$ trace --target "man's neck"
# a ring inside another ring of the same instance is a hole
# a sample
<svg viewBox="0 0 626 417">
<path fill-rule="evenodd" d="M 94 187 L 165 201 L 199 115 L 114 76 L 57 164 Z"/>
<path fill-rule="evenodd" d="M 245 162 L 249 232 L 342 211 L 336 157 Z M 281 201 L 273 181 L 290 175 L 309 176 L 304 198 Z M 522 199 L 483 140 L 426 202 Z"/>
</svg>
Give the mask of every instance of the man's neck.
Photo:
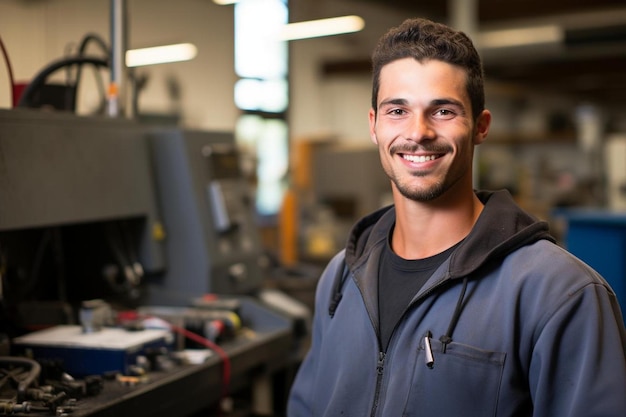
<svg viewBox="0 0 626 417">
<path fill-rule="evenodd" d="M 409 259 L 420 259 L 435 255 L 449 248 L 463 239 L 468 235 L 482 211 L 483 205 L 471 190 L 471 199 L 466 196 L 460 198 L 456 197 L 451 201 L 415 202 L 394 194 L 394 199 L 396 210 L 396 222 L 391 242 L 393 251 L 402 258 Z"/>
</svg>

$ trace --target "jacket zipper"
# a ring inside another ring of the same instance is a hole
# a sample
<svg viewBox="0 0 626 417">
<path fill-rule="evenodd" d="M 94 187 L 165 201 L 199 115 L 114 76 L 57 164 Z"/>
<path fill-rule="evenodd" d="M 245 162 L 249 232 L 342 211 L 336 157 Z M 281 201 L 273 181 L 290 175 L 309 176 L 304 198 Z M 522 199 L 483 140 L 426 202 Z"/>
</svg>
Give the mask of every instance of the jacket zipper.
<svg viewBox="0 0 626 417">
<path fill-rule="evenodd" d="M 384 371 L 384 365 L 386 354 L 384 351 L 380 350 L 378 355 L 378 359 L 376 368 L 377 376 L 376 385 L 373 404 L 372 409 L 370 416 L 375 417 L 378 409 L 380 398 L 380 392 L 382 384 L 382 380 Z M 412 302 L 407 308 L 403 314 L 403 315 L 418 301 L 427 297 L 441 287 L 448 283 L 448 279 L 444 279 L 434 286 L 429 289 L 424 293 L 417 299 Z M 393 332 L 395 334 L 395 328 Z M 331 317 L 333 315 L 331 312 Z"/>
<path fill-rule="evenodd" d="M 387 353 L 381 350 L 378 354 L 378 359 L 376 369 L 377 374 L 376 385 L 374 400 L 372 407 L 371 417 L 375 417 L 378 409 L 380 397 L 380 392 L 382 384 L 386 354 Z M 425 298 L 446 284 L 448 281 L 447 279 L 442 281 L 438 284 L 430 288 L 417 299 L 412 302 L 407 308 L 403 314 L 404 315 L 414 304 L 420 300 Z M 393 334 L 396 330 L 394 327 Z"/>
<path fill-rule="evenodd" d="M 384 363 L 386 354 L 382 351 L 380 351 L 378 356 L 377 367 L 376 366 L 377 373 L 376 386 L 374 400 L 372 408 L 371 416 L 374 417 L 377 411 L 379 403 L 380 391 L 382 385 L 382 381 L 384 369 Z"/>
</svg>

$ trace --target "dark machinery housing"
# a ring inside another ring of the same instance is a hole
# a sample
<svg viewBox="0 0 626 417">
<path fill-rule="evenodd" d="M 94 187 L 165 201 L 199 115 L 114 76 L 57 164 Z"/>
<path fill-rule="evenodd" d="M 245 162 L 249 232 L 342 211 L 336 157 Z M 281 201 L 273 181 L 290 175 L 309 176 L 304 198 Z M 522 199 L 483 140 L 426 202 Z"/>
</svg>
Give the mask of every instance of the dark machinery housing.
<svg viewBox="0 0 626 417">
<path fill-rule="evenodd" d="M 226 393 L 250 393 L 259 387 L 284 385 L 294 353 L 294 313 L 266 302 L 261 283 L 267 271 L 257 231 L 251 193 L 239 169 L 237 152 L 232 133 L 195 131 L 151 126 L 128 120 L 16 109 L 0 112 L 0 318 L 3 339 L 0 365 L 5 384 L 0 386 L 0 415 L 27 412 L 52 415 L 71 410 L 74 416 L 136 415 L 192 415 L 220 403 Z M 167 324 L 165 331 L 192 339 L 193 343 L 177 343 L 162 334 L 150 340 L 143 317 L 147 313 Z M 209 348 L 210 352 L 199 364 L 180 359 L 181 348 Z M 108 334 L 101 329 L 135 332 L 121 337 L 116 332 L 112 345 L 92 344 L 89 339 Z M 136 374 L 141 357 L 150 371 L 149 377 Z M 17 375 L 27 375 L 27 379 L 16 379 L 17 392 L 4 392 Z M 62 381 L 68 369 L 78 374 L 75 382 Z M 39 406 L 26 410 L 35 400 L 22 398 L 37 392 Z M 43 384 L 52 384 L 55 394 L 40 392 Z M 284 400 L 277 391 L 277 408 Z M 135 384 L 138 377 L 144 378 L 139 389 Z M 157 401 L 177 397 L 176 401 Z"/>
</svg>

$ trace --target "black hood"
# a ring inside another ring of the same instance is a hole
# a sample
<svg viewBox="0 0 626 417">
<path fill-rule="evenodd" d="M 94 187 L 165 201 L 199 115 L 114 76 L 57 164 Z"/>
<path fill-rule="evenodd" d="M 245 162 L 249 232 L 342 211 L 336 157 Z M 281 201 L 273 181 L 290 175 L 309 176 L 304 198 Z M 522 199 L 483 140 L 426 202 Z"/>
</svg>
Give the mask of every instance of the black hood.
<svg viewBox="0 0 626 417">
<path fill-rule="evenodd" d="M 524 246 L 542 239 L 556 241 L 549 233 L 548 223 L 540 220 L 524 211 L 516 204 L 507 190 L 500 191 L 477 191 L 476 195 L 484 205 L 483 210 L 471 232 L 452 255 L 449 270 L 449 278 L 453 278 L 466 276 L 487 263 L 501 259 L 509 253 L 520 247 Z M 361 219 L 353 228 L 349 236 L 346 249 L 346 263 L 352 270 L 365 261 L 374 245 L 387 238 L 389 229 L 395 222 L 395 209 L 392 205 L 377 211 Z"/>
</svg>

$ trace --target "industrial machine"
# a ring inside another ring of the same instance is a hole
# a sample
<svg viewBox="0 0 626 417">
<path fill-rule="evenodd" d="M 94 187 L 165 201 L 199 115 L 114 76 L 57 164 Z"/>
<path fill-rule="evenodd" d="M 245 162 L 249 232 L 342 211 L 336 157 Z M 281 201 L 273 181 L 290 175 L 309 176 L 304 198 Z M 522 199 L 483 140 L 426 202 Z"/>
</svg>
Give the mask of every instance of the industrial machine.
<svg viewBox="0 0 626 417">
<path fill-rule="evenodd" d="M 224 132 L 184 131 L 179 129 L 162 129 L 148 133 L 155 178 L 159 211 L 164 217 L 166 237 L 164 246 L 168 265 L 163 273 L 149 284 L 149 303 L 172 304 L 176 305 L 206 293 L 235 294 L 249 294 L 259 289 L 262 280 L 263 254 L 254 219 L 254 200 L 249 185 L 244 178 L 239 163 L 239 157 L 232 133 Z"/>
<path fill-rule="evenodd" d="M 307 311 L 295 311 L 289 299 L 263 292 L 263 253 L 255 225 L 251 192 L 241 173 L 232 133 L 224 132 L 187 131 L 173 127 L 156 127 L 125 119 L 78 116 L 69 113 L 18 109 L 0 111 L 0 371 L 0 414 L 61 415 L 70 411 L 74 416 L 144 415 L 148 416 L 191 415 L 223 403 L 225 397 L 244 392 L 252 399 L 289 375 L 294 353 L 294 322 Z M 276 392 L 278 407 L 285 400 Z"/>
<path fill-rule="evenodd" d="M 2 253 L 3 301 L 19 310 L 32 301 L 48 301 L 49 311 L 41 317 L 52 319 L 51 310 L 65 311 L 65 305 L 96 297 L 115 297 L 126 303 L 138 299 L 140 286 L 145 275 L 164 269 L 163 241 L 160 232 L 162 225 L 157 209 L 150 157 L 143 127 L 127 120 L 84 117 L 77 117 L 71 114 L 15 109 L 0 112 L 0 249 Z M 47 325 L 33 321 L 33 325 Z"/>
</svg>

